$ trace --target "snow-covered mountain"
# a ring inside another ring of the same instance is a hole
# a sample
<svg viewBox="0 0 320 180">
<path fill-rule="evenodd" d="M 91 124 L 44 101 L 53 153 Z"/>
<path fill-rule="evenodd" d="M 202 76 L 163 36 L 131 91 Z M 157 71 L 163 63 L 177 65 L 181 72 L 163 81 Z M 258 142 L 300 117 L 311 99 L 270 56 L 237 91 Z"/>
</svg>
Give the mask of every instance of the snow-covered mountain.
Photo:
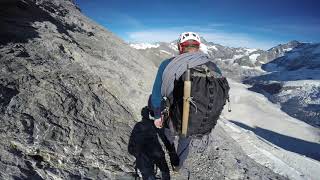
<svg viewBox="0 0 320 180">
<path fill-rule="evenodd" d="M 165 59 L 172 57 L 178 54 L 178 50 L 175 43 L 172 43 L 161 42 L 157 43 L 152 43 L 154 44 L 146 43 L 131 43 L 130 46 L 140 51 L 144 56 L 150 60 L 157 66 Z"/>
<path fill-rule="evenodd" d="M 211 56 L 224 61 L 229 61 L 233 63 L 236 63 L 242 66 L 246 66 L 250 67 L 259 66 L 284 55 L 285 53 L 302 44 L 304 44 L 297 41 L 291 41 L 286 44 L 281 44 L 270 49 L 266 51 L 265 50 L 250 48 L 236 48 L 224 46 L 207 41 L 203 38 L 201 38 L 202 42 L 200 49 L 205 53 Z M 157 64 L 167 57 L 178 55 L 177 42 L 176 40 L 169 43 L 164 42 L 152 43 L 130 43 L 130 46 L 141 51 L 144 54 L 148 54 L 151 52 L 157 52 L 156 55 L 158 55 Z"/>
<path fill-rule="evenodd" d="M 236 48 L 224 46 L 211 42 L 206 41 L 204 38 L 201 38 L 202 45 L 201 43 L 200 49 L 205 53 L 214 58 L 219 66 L 223 71 L 226 76 L 240 81 L 246 77 L 256 76 L 262 74 L 261 65 L 262 65 L 282 56 L 287 52 L 301 44 L 297 41 L 292 41 L 286 44 L 281 44 L 266 51 L 265 50 L 248 48 Z M 163 42 L 149 44 L 151 43 L 131 43 L 130 46 L 134 48 L 139 50 L 142 54 L 152 61 L 157 66 L 165 59 L 172 57 L 178 54 L 177 41 L 173 41 L 169 43 Z"/>
<path fill-rule="evenodd" d="M 305 44 L 300 44 L 295 48 L 288 52 L 283 56 L 276 59 L 266 64 L 262 65 L 262 69 L 266 71 L 265 73 L 259 76 L 249 78 L 244 82 L 253 85 L 252 90 L 262 93 L 269 98 L 272 102 L 281 104 L 282 109 L 290 115 L 320 128 L 320 44 Z"/>
</svg>

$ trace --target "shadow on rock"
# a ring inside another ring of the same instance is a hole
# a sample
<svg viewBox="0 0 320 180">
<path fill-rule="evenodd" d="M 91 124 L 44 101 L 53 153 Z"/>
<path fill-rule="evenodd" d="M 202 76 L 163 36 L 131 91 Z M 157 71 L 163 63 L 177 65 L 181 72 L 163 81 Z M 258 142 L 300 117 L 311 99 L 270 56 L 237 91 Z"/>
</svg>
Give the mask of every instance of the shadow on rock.
<svg viewBox="0 0 320 180">
<path fill-rule="evenodd" d="M 170 179 L 169 168 L 166 162 L 165 154 L 159 141 L 157 134 L 157 130 L 153 123 L 153 121 L 149 119 L 149 109 L 146 107 L 144 107 L 141 112 L 142 117 L 142 121 L 136 123 L 131 133 L 131 134 L 128 146 L 128 150 L 131 155 L 135 156 L 136 160 L 136 168 L 139 169 L 144 179 L 154 179 L 156 175 L 155 165 L 159 168 L 162 173 L 162 179 L 165 180 Z"/>
<path fill-rule="evenodd" d="M 5 45 L 9 43 L 27 43 L 29 39 L 40 38 L 37 28 L 33 27 L 33 23 L 38 22 L 43 22 L 47 21 L 55 25 L 58 33 L 63 34 L 70 36 L 67 30 L 75 31 L 79 31 L 78 27 L 68 24 L 60 22 L 49 14 L 54 13 L 62 17 L 69 13 L 67 9 L 57 7 L 52 3 L 47 2 L 42 5 L 41 8 L 32 1 L 28 0 L 4 0 L 0 2 L 0 28 L 1 26 L 0 35 L 0 45 Z"/>
</svg>

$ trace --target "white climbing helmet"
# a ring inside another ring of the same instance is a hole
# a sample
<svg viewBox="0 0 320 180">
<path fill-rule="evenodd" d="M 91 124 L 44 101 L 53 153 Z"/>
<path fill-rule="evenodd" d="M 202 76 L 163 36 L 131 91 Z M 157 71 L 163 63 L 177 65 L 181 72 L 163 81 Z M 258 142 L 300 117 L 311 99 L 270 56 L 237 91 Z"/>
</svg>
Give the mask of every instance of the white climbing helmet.
<svg viewBox="0 0 320 180">
<path fill-rule="evenodd" d="M 189 40 L 194 40 L 198 42 L 199 44 L 201 43 L 200 38 L 198 34 L 193 32 L 183 32 L 180 36 L 179 41 L 178 39 L 179 44 L 183 43 Z"/>
</svg>

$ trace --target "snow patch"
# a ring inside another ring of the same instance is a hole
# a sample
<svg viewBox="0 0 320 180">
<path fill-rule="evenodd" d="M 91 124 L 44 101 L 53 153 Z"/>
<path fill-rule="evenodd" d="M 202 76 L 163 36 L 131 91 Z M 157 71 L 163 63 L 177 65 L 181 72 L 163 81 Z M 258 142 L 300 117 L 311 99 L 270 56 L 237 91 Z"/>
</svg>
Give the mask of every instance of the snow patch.
<svg viewBox="0 0 320 180">
<path fill-rule="evenodd" d="M 218 51 L 218 48 L 216 46 L 212 45 L 213 46 L 209 46 L 208 49 L 212 49 Z"/>
<path fill-rule="evenodd" d="M 200 46 L 200 50 L 206 54 L 208 54 L 208 46 L 204 45 L 206 44 L 201 43 Z"/>
<path fill-rule="evenodd" d="M 257 56 L 258 57 L 261 55 L 259 54 L 253 54 L 249 56 L 250 61 L 254 64 L 257 60 Z"/>
<path fill-rule="evenodd" d="M 162 52 L 166 54 L 172 55 L 173 54 L 169 52 L 164 50 L 160 50 L 160 52 Z"/>
<path fill-rule="evenodd" d="M 153 48 L 157 48 L 161 45 L 157 44 L 143 43 L 139 43 L 135 44 L 130 44 L 130 46 L 136 49 L 146 49 Z"/>
<path fill-rule="evenodd" d="M 249 54 L 255 51 L 257 51 L 257 49 L 252 49 L 248 48 L 246 49 L 245 49 Z"/>
<path fill-rule="evenodd" d="M 288 81 L 284 83 L 284 86 L 300 86 L 304 87 L 309 86 L 320 86 L 320 81 L 308 80 L 301 80 L 297 81 Z"/>
<path fill-rule="evenodd" d="M 242 68 L 250 70 L 255 70 L 263 72 L 265 72 L 261 67 L 261 66 L 250 67 L 248 66 L 241 66 Z"/>
<path fill-rule="evenodd" d="M 287 52 L 292 50 L 294 48 L 286 48 L 282 50 L 285 52 Z"/>
<path fill-rule="evenodd" d="M 246 55 L 240 54 L 237 55 L 234 55 L 232 59 L 234 60 L 242 58 L 242 57 Z"/>
<path fill-rule="evenodd" d="M 169 48 L 173 49 L 174 51 L 178 51 L 178 49 L 177 44 L 173 43 L 170 43 L 169 46 Z"/>
<path fill-rule="evenodd" d="M 241 53 L 245 52 L 244 51 L 243 49 L 237 49 L 236 52 Z"/>
</svg>

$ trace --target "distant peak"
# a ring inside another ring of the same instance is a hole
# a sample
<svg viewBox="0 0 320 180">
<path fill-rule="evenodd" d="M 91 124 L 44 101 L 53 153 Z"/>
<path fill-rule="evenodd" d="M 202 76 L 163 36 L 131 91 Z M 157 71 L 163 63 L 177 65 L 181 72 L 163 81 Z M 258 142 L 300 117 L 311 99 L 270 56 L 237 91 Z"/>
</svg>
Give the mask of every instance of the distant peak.
<svg viewBox="0 0 320 180">
<path fill-rule="evenodd" d="M 296 40 L 292 40 L 292 41 L 287 42 L 289 43 L 284 44 L 280 44 L 274 47 L 273 47 L 270 49 L 268 50 L 270 50 L 286 47 L 287 49 L 288 46 L 292 48 L 296 47 L 301 44 L 302 44 L 302 43 Z"/>
<path fill-rule="evenodd" d="M 200 37 L 201 43 L 206 44 L 209 42 L 202 37 Z"/>
<path fill-rule="evenodd" d="M 302 43 L 296 40 L 291 40 L 293 41 L 290 41 L 286 44 L 291 44 L 291 45 L 295 44 L 299 44 Z"/>
</svg>

